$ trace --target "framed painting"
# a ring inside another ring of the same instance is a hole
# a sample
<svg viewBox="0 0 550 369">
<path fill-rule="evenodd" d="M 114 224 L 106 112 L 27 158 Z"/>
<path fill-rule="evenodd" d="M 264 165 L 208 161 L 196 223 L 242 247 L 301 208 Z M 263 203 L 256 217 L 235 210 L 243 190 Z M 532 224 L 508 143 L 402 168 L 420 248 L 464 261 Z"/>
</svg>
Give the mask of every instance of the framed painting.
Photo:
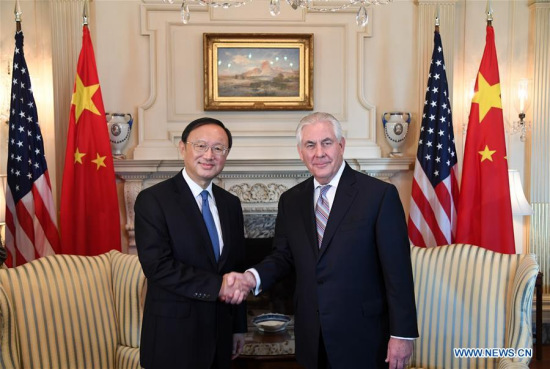
<svg viewBox="0 0 550 369">
<path fill-rule="evenodd" d="M 313 34 L 242 34 L 204 33 L 203 38 L 204 78 L 204 110 L 313 110 Z"/>
</svg>

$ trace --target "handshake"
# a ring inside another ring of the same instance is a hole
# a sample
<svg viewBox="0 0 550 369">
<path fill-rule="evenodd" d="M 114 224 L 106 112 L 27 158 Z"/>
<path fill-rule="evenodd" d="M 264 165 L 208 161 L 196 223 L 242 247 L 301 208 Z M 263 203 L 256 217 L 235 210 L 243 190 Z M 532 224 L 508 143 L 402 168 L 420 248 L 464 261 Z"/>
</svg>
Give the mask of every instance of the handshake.
<svg viewBox="0 0 550 369">
<path fill-rule="evenodd" d="M 244 273 L 231 272 L 224 275 L 221 288 L 219 294 L 219 298 L 220 300 L 229 304 L 240 304 L 244 300 L 245 300 L 251 290 L 256 287 L 256 279 L 252 273 L 248 271 Z"/>
</svg>

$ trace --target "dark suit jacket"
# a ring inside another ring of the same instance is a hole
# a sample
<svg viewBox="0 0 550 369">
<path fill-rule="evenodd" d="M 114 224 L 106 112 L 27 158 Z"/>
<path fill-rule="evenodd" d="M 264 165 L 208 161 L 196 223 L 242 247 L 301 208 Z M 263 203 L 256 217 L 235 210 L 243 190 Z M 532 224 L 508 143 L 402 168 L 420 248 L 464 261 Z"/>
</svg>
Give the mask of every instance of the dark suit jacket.
<svg viewBox="0 0 550 369">
<path fill-rule="evenodd" d="M 135 204 L 135 232 L 138 255 L 148 284 L 143 319 L 141 341 L 141 365 L 147 369 L 178 368 L 200 369 L 209 368 L 216 362 L 219 368 L 229 368 L 233 333 L 246 332 L 246 307 L 244 303 L 237 307 L 217 301 L 223 274 L 234 270 L 242 271 L 244 260 L 244 240 L 243 217 L 239 199 L 213 184 L 213 193 L 218 210 L 223 234 L 224 246 L 218 263 L 216 263 L 210 238 L 197 203 L 180 171 L 175 177 L 144 190 L 139 194 Z"/>
<path fill-rule="evenodd" d="M 294 301 L 295 314 L 296 356 L 300 363 L 310 369 L 317 368 L 319 337 L 321 330 L 330 363 L 334 369 L 383 368 L 390 335 L 409 338 L 418 337 L 410 251 L 404 212 L 395 187 L 389 184 L 353 170 L 346 164 L 332 205 L 321 248 L 318 248 L 313 201 L 313 178 L 304 181 L 283 194 L 280 199 L 272 254 L 255 267 L 260 276 L 263 289 L 268 289 L 278 279 L 295 267 L 297 283 Z"/>
</svg>

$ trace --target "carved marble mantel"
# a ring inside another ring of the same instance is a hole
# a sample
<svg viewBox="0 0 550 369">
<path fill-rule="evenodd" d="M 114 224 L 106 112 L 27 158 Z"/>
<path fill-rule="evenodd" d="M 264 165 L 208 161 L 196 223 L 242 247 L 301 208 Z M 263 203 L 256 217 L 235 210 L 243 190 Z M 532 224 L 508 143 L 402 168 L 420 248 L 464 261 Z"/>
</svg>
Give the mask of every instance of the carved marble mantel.
<svg viewBox="0 0 550 369">
<path fill-rule="evenodd" d="M 309 177 L 308 171 L 300 160 L 228 160 L 223 172 L 216 178 L 215 183 L 229 191 L 240 198 L 245 218 L 245 236 L 254 238 L 271 236 L 273 232 L 277 208 L 278 199 L 283 192 Z M 126 223 L 125 227 L 128 237 L 129 253 L 135 253 L 134 220 L 134 205 L 137 195 L 141 190 L 161 181 L 170 178 L 183 168 L 182 160 L 116 160 L 115 169 L 118 179 L 124 183 L 124 201 L 126 213 Z M 345 159 L 352 168 L 387 181 L 396 173 L 409 170 L 415 158 L 377 158 L 373 159 Z"/>
</svg>

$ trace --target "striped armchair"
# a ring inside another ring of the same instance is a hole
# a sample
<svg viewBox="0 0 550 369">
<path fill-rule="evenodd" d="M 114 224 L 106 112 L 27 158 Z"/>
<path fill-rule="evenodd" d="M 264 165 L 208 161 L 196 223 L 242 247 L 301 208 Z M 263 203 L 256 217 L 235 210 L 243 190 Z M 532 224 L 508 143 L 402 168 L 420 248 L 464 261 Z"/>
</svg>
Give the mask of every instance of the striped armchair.
<svg viewBox="0 0 550 369">
<path fill-rule="evenodd" d="M 510 255 L 497 253 L 472 245 L 457 244 L 429 249 L 412 246 L 411 251 L 418 319 L 419 337 L 416 341 L 411 364 L 413 368 L 435 369 L 478 368 L 527 368 L 531 357 L 469 358 L 455 356 L 454 349 L 481 348 L 498 348 L 513 349 L 521 356 L 525 353 L 517 349 L 532 348 L 532 308 L 533 292 L 538 269 L 538 265 L 534 255 Z M 512 350 L 492 352 L 493 356 L 512 356 Z"/>
<path fill-rule="evenodd" d="M 68 255 L 58 255 L 41 258 L 16 268 L 0 269 L 0 368 L 10 369 L 37 368 L 58 368 L 75 369 L 94 368 L 103 369 L 120 368 L 139 369 L 139 346 L 142 311 L 142 298 L 145 286 L 145 280 L 137 256 L 112 251 L 102 255 L 91 257 Z"/>
</svg>

